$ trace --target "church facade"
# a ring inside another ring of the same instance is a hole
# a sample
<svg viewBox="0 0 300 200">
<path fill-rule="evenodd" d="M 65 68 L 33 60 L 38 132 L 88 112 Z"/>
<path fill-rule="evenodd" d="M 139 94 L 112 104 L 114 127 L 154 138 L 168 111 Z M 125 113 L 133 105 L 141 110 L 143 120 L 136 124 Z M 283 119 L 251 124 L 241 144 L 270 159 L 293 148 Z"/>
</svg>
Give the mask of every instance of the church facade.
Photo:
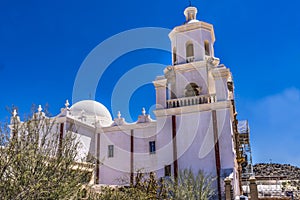
<svg viewBox="0 0 300 200">
<path fill-rule="evenodd" d="M 55 116 L 56 120 L 61 126 L 60 131 L 64 134 L 73 126 L 72 131 L 79 136 L 82 143 L 82 154 L 95 155 L 98 161 L 95 166 L 95 184 L 104 184 L 113 185 L 128 184 L 133 181 L 134 174 L 138 171 L 147 172 L 155 172 L 158 178 L 169 176 L 177 177 L 180 170 L 190 169 L 195 173 L 201 170 L 216 177 L 216 186 L 219 193 L 224 192 L 224 179 L 228 177 L 232 179 L 234 195 L 239 195 L 240 191 L 237 134 L 236 128 L 237 122 L 234 101 L 234 86 L 231 72 L 225 65 L 221 64 L 219 59 L 214 56 L 214 48 L 215 36 L 212 24 L 196 20 L 197 8 L 190 6 L 183 11 L 187 21 L 182 25 L 175 27 L 169 34 L 172 52 L 172 65 L 165 67 L 163 76 L 158 76 L 153 82 L 156 92 L 156 120 L 152 120 L 150 116 L 143 110 L 135 123 L 127 123 L 119 112 L 117 118 L 113 119 L 107 108 L 100 103 L 92 100 L 84 100 L 76 103 L 70 107 L 67 102 L 59 115 Z"/>
</svg>

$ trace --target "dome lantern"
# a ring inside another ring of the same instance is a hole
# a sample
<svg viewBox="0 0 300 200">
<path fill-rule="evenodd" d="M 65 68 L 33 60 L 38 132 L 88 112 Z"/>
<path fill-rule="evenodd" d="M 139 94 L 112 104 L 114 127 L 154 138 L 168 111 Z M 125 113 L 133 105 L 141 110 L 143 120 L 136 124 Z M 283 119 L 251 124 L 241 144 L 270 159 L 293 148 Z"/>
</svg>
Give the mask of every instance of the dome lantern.
<svg viewBox="0 0 300 200">
<path fill-rule="evenodd" d="M 196 7 L 195 7 L 190 6 L 186 8 L 184 12 L 184 14 L 186 18 L 186 22 L 193 21 L 191 20 L 196 20 L 196 18 L 197 12 L 198 12 Z"/>
</svg>

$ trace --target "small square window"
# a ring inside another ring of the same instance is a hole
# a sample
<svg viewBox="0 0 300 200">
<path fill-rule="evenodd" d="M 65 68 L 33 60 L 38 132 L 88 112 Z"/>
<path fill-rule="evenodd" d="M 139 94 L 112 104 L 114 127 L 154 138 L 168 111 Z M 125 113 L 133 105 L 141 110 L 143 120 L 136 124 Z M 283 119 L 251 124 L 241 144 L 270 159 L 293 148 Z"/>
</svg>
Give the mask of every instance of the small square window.
<svg viewBox="0 0 300 200">
<path fill-rule="evenodd" d="M 171 165 L 166 165 L 164 169 L 164 172 L 165 176 L 171 176 Z"/>
<path fill-rule="evenodd" d="M 110 158 L 114 157 L 114 145 L 108 145 L 108 157 Z"/>
<path fill-rule="evenodd" d="M 149 148 L 150 154 L 155 154 L 156 150 L 155 141 L 150 141 L 149 144 Z"/>
</svg>

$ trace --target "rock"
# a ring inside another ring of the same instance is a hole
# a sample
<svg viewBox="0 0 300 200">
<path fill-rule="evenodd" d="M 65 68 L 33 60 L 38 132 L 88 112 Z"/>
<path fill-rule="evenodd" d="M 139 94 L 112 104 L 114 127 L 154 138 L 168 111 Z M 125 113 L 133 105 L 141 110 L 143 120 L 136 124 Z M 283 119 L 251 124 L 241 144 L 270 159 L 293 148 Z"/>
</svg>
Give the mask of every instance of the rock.
<svg viewBox="0 0 300 200">
<path fill-rule="evenodd" d="M 267 163 L 259 163 L 253 166 L 255 175 L 257 176 L 264 177 L 270 177 L 268 176 L 277 177 L 286 177 L 286 179 L 293 180 L 300 180 L 300 168 L 289 164 L 285 164 L 271 163 L 273 164 Z"/>
</svg>

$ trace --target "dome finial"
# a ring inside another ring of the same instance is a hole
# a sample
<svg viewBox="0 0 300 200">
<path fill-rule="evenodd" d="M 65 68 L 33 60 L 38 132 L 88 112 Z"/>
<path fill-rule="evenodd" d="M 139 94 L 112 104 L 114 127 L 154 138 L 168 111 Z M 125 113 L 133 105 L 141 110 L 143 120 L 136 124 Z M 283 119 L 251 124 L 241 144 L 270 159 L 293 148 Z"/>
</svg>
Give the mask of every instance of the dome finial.
<svg viewBox="0 0 300 200">
<path fill-rule="evenodd" d="M 69 108 L 69 104 L 70 106 L 68 99 L 67 99 L 65 103 L 65 107 L 68 108 Z"/>
<path fill-rule="evenodd" d="M 144 107 L 142 109 L 142 115 L 145 115 L 146 113 L 146 111 Z"/>
<path fill-rule="evenodd" d="M 122 118 L 121 117 L 121 112 L 119 110 L 117 114 L 118 119 Z"/>
<path fill-rule="evenodd" d="M 15 117 L 17 116 L 17 111 L 18 110 L 14 109 L 12 114 L 14 118 Z"/>
<path fill-rule="evenodd" d="M 43 110 L 41 105 L 39 105 L 37 110 L 39 111 L 37 112 L 41 112 Z"/>
<path fill-rule="evenodd" d="M 190 0 L 189 1 L 189 5 L 191 8 L 192 4 L 192 1 Z"/>
<path fill-rule="evenodd" d="M 188 22 L 192 20 L 196 20 L 196 16 L 198 11 L 197 12 L 197 8 L 192 6 L 190 2 L 190 6 L 188 7 L 184 10 L 184 14 L 186 18 L 186 22 Z"/>
</svg>

